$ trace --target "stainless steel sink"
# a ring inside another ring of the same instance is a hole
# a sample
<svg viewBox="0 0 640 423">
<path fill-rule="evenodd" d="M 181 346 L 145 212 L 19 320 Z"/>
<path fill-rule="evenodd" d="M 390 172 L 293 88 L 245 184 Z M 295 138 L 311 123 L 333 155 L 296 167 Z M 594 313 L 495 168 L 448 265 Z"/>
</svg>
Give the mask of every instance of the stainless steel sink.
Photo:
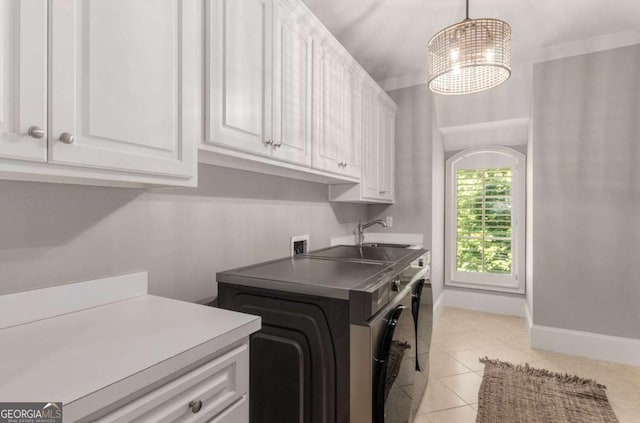
<svg viewBox="0 0 640 423">
<path fill-rule="evenodd" d="M 350 260 L 360 260 L 378 262 L 394 263 L 411 254 L 413 251 L 402 248 L 383 248 L 381 243 L 377 249 L 370 246 L 363 245 L 362 247 L 358 246 L 344 245 L 332 247 L 317 251 L 313 251 L 307 254 L 307 257 L 311 257 L 331 259 Z"/>
<path fill-rule="evenodd" d="M 404 244 L 384 243 L 364 243 L 363 246 L 377 248 L 407 248 L 412 247 L 412 244 Z"/>
</svg>

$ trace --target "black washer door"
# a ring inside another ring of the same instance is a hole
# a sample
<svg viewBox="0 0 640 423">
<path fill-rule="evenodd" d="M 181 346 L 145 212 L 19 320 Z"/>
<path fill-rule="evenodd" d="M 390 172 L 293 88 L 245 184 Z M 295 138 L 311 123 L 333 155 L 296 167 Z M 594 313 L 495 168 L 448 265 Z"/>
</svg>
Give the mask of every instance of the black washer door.
<svg viewBox="0 0 640 423">
<path fill-rule="evenodd" d="M 411 411 L 412 395 L 415 372 L 415 365 L 414 361 L 415 353 L 415 327 L 412 315 L 409 311 L 411 295 L 408 295 L 404 304 L 400 304 L 389 312 L 381 344 L 376 360 L 378 370 L 374 382 L 374 423 L 405 423 L 409 421 Z"/>
</svg>

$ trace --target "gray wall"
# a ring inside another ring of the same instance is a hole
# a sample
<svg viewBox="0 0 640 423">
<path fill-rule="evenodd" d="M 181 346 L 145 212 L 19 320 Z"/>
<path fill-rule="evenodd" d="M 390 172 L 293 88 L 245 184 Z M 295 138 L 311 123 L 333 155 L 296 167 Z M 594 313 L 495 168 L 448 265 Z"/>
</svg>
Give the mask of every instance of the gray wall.
<svg viewBox="0 0 640 423">
<path fill-rule="evenodd" d="M 363 205 L 335 204 L 327 202 L 327 186 L 282 178 L 201 165 L 199 171 L 200 187 L 192 189 L 143 190 L 0 181 L 0 294 L 109 276 L 145 269 L 149 269 L 150 293 L 179 299 L 202 302 L 216 296 L 215 272 L 288 255 L 290 235 L 311 234 L 311 248 L 329 246 L 329 237 L 349 235 L 359 220 L 367 218 L 367 207 Z"/>
<path fill-rule="evenodd" d="M 640 249 L 640 95 L 640 45 L 628 47 L 537 64 L 534 70 L 533 133 L 533 231 L 535 246 L 533 250 L 534 282 L 533 286 L 534 324 L 640 339 L 640 261 L 637 256 Z"/>
<path fill-rule="evenodd" d="M 485 123 L 489 122 L 530 117 L 532 68 L 531 63 L 513 63 L 512 68 L 512 73 L 510 78 L 500 86 L 484 91 L 467 95 L 453 96 L 438 95 L 434 96 L 435 102 L 435 110 L 439 127 L 443 128 Z"/>
<path fill-rule="evenodd" d="M 432 130 L 432 100 L 426 86 L 422 85 L 387 92 L 399 106 L 396 118 L 395 145 L 395 204 L 390 206 L 381 205 L 371 206 L 369 212 L 371 218 L 383 218 L 392 215 L 394 220 L 393 227 L 386 231 L 397 233 L 419 233 L 424 235 L 425 245 L 430 242 L 431 234 L 431 172 L 432 150 L 431 144 Z"/>
<path fill-rule="evenodd" d="M 433 99 L 426 85 L 420 85 L 387 92 L 399 107 L 396 117 L 395 144 L 395 204 L 390 206 L 378 205 L 369 207 L 369 218 L 382 218 L 393 216 L 393 227 L 386 229 L 387 232 L 400 233 L 415 233 L 423 235 L 425 248 L 432 249 L 432 228 L 433 153 L 432 141 L 434 122 Z M 441 289 L 441 281 L 439 286 L 434 286 L 434 296 L 438 296 Z M 376 229 L 376 231 L 385 231 L 385 229 Z"/>
</svg>

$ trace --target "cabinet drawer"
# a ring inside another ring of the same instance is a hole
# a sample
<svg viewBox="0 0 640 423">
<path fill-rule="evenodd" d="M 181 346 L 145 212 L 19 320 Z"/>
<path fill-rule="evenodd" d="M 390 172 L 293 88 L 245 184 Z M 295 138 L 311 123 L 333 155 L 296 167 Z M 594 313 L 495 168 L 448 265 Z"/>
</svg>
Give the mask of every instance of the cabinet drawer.
<svg viewBox="0 0 640 423">
<path fill-rule="evenodd" d="M 249 422 L 249 408 L 247 400 L 247 396 L 245 395 L 234 403 L 234 404 L 212 419 L 207 423 L 232 423 Z"/>
<path fill-rule="evenodd" d="M 132 422 L 191 422 L 191 423 L 208 421 L 219 414 L 232 403 L 248 393 L 249 381 L 249 353 L 248 340 L 245 343 L 143 396 L 123 407 L 112 412 L 96 421 L 101 423 Z M 193 401 L 202 401 L 201 408 L 195 414 L 189 404 Z M 243 420 L 235 420 L 239 423 Z"/>
</svg>

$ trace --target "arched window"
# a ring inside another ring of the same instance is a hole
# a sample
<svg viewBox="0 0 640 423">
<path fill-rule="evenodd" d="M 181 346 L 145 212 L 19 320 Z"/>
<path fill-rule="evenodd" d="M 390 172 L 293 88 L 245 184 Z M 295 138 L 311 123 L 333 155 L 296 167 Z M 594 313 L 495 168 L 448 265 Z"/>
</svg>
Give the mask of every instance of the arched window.
<svg viewBox="0 0 640 423">
<path fill-rule="evenodd" d="M 525 156 L 517 151 L 503 147 L 486 147 L 468 149 L 456 154 L 447 160 L 446 191 L 445 281 L 446 285 L 520 293 L 524 292 L 525 234 Z"/>
</svg>

